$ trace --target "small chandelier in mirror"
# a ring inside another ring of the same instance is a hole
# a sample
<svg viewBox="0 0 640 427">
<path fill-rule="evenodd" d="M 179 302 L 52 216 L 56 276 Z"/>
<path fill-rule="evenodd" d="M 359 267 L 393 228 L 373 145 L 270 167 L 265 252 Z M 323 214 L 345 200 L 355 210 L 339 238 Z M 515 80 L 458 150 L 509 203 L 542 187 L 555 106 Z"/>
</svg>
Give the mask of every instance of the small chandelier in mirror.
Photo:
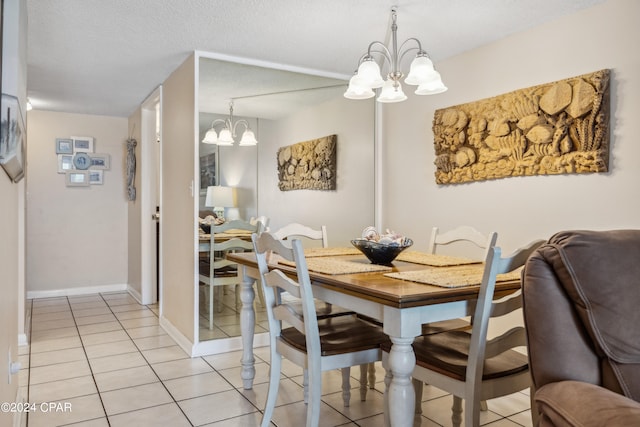
<svg viewBox="0 0 640 427">
<path fill-rule="evenodd" d="M 207 132 L 202 142 L 206 144 L 216 144 L 220 146 L 232 146 L 236 137 L 236 132 L 238 125 L 243 125 L 245 129 L 239 142 L 239 146 L 253 146 L 258 143 L 253 132 L 250 127 L 248 122 L 243 119 L 238 120 L 234 122 L 233 113 L 233 101 L 231 101 L 229 105 L 230 110 L 229 119 L 214 119 L 210 128 Z M 219 134 L 216 132 L 215 127 L 220 124 L 224 125 Z"/>
<path fill-rule="evenodd" d="M 361 57 L 357 71 L 350 81 L 344 96 L 350 99 L 367 99 L 375 96 L 374 89 L 382 88 L 376 101 L 388 103 L 405 101 L 408 97 L 404 94 L 400 80 L 404 77 L 404 73 L 399 69 L 402 58 L 409 52 L 416 51 L 415 57 L 411 63 L 408 75 L 404 81 L 406 84 L 418 86 L 414 93 L 418 95 L 430 95 L 444 92 L 448 89 L 442 82 L 440 74 L 435 70 L 427 52 L 423 50 L 420 41 L 415 38 L 410 38 L 404 41 L 398 50 L 397 37 L 397 9 L 394 5 L 391 10 L 392 26 L 391 24 L 392 41 L 391 52 L 382 42 L 376 41 L 370 43 L 366 54 Z M 380 66 L 376 61 L 373 55 L 379 55 L 381 60 L 387 62 L 389 70 L 385 81 L 381 74 Z M 416 46 L 404 46 L 412 42 Z"/>
</svg>

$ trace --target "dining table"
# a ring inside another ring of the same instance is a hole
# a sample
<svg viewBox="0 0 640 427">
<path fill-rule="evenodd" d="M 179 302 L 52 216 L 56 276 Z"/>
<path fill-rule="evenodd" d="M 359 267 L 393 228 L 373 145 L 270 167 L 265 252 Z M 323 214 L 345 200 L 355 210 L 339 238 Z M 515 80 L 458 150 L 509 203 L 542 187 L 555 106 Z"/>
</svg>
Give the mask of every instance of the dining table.
<svg viewBox="0 0 640 427">
<path fill-rule="evenodd" d="M 312 248 L 304 251 L 315 298 L 350 310 L 381 323 L 384 331 L 392 342 L 388 363 L 392 378 L 387 389 L 389 405 L 385 405 L 385 418 L 391 426 L 408 427 L 413 423 L 415 407 L 415 394 L 411 377 L 416 362 L 412 346 L 414 339 L 421 335 L 422 324 L 473 315 L 484 267 L 482 263 L 464 258 L 441 256 L 413 251 L 405 251 L 388 265 L 373 264 L 355 248 Z M 240 295 L 242 306 L 240 317 L 242 341 L 241 375 L 244 389 L 252 389 L 255 375 L 253 344 L 255 327 L 254 292 L 253 284 L 259 276 L 257 263 L 254 253 L 227 254 L 227 258 L 238 263 L 243 268 L 243 281 Z M 496 284 L 496 298 L 520 288 L 519 276 L 500 277 Z M 278 269 L 295 279 L 296 273 L 295 266 L 273 254 L 267 263 L 270 269 Z"/>
</svg>

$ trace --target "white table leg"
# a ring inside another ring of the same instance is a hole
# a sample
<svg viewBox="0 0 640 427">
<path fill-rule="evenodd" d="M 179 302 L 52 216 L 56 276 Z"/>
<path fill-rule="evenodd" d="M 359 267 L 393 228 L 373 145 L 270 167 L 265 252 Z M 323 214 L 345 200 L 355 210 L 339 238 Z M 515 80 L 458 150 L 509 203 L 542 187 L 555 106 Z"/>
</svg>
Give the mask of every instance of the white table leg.
<svg viewBox="0 0 640 427">
<path fill-rule="evenodd" d="M 243 266 L 243 281 L 241 285 L 240 298 L 242 303 L 242 307 L 240 315 L 240 319 L 242 342 L 243 352 L 241 362 L 242 366 L 241 375 L 243 382 L 243 388 L 247 390 L 252 389 L 255 372 L 255 360 L 253 352 L 253 342 L 255 330 L 255 316 L 254 305 L 255 293 L 253 288 L 254 280 L 247 275 L 246 271 L 246 267 Z"/>
<path fill-rule="evenodd" d="M 391 336 L 390 338 L 393 344 L 389 356 L 389 366 L 393 376 L 391 382 L 389 389 L 389 410 L 391 427 L 411 427 L 413 424 L 415 405 L 415 392 L 413 387 L 411 375 L 415 366 L 415 355 L 413 351 L 412 344 L 414 338 L 405 338 Z"/>
</svg>

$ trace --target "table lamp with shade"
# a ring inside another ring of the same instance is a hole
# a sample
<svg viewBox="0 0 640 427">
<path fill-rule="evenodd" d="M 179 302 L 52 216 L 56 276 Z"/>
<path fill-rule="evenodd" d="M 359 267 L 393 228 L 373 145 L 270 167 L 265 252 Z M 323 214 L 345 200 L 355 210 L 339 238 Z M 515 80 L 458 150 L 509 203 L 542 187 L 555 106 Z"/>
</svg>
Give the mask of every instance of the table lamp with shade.
<svg viewBox="0 0 640 427">
<path fill-rule="evenodd" d="M 214 212 L 218 218 L 224 218 L 225 208 L 236 207 L 233 188 L 225 186 L 208 186 L 205 201 L 205 207 L 213 207 Z"/>
</svg>

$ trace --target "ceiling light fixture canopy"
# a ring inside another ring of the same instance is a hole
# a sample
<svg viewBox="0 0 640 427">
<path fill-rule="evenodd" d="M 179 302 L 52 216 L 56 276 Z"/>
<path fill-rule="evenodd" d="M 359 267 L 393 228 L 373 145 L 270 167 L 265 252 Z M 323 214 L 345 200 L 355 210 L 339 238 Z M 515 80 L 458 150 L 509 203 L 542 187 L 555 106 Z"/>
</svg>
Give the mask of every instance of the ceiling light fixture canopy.
<svg viewBox="0 0 640 427">
<path fill-rule="evenodd" d="M 241 119 L 234 122 L 233 113 L 233 101 L 231 101 L 229 105 L 230 111 L 229 118 L 225 119 L 217 119 L 213 120 L 211 127 L 207 132 L 202 142 L 206 144 L 216 144 L 219 146 L 232 146 L 236 137 L 236 132 L 238 125 L 243 125 L 245 129 L 239 142 L 239 146 L 255 146 L 258 142 L 255 137 L 254 133 L 251 129 L 247 120 Z M 224 125 L 219 134 L 216 132 L 215 127 L 220 124 Z"/>
<path fill-rule="evenodd" d="M 413 51 L 418 51 L 410 66 L 409 72 L 404 82 L 409 85 L 419 86 L 414 93 L 418 95 L 428 95 L 441 93 L 447 90 L 426 51 L 423 50 L 420 41 L 415 38 L 409 38 L 402 43 L 398 50 L 397 33 L 397 7 L 393 6 L 391 10 L 392 25 L 391 26 L 392 41 L 391 52 L 382 42 L 376 41 L 370 43 L 366 54 L 361 57 L 357 71 L 350 80 L 347 90 L 343 95 L 348 99 L 367 99 L 375 96 L 374 89 L 382 88 L 376 101 L 388 103 L 404 101 L 408 97 L 404 94 L 400 80 L 405 76 L 400 69 L 400 63 L 406 54 Z M 382 77 L 380 68 L 373 55 L 380 55 L 380 59 L 387 62 L 389 69 L 386 81 Z M 417 46 L 404 46 L 413 41 Z"/>
</svg>

